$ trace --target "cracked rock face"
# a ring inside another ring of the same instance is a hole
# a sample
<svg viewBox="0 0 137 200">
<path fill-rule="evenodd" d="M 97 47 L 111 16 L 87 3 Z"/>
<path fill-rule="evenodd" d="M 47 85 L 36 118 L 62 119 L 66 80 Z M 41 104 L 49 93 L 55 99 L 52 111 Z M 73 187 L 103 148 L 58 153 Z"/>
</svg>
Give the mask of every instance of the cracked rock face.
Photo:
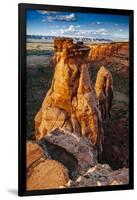
<svg viewBox="0 0 137 200">
<path fill-rule="evenodd" d="M 44 149 L 36 142 L 29 141 L 26 145 L 26 157 L 27 163 L 26 161 L 27 178 L 26 187 L 27 185 L 27 190 L 49 189 L 54 188 L 58 188 L 65 185 L 68 181 L 69 180 L 68 169 L 61 163 L 56 160 L 51 159 L 51 158 L 47 153 L 46 149 Z"/>
<path fill-rule="evenodd" d="M 95 85 L 95 89 L 98 100 L 99 100 L 99 104 L 103 121 L 105 124 L 105 122 L 107 119 L 107 117 L 110 117 L 110 111 L 112 106 L 113 96 L 113 79 L 111 74 L 109 70 L 103 66 L 101 67 L 100 67 L 99 71 L 98 71 Z"/>
<path fill-rule="evenodd" d="M 31 190 L 52 189 L 58 188 L 61 186 L 65 185 L 68 181 L 69 180 L 68 173 L 67 169 L 60 163 L 58 161 L 52 160 L 47 160 L 49 159 L 41 161 L 38 165 L 36 165 L 33 169 L 32 167 L 29 173 L 28 172 L 27 183 L 27 190 Z"/>
<path fill-rule="evenodd" d="M 88 168 L 97 164 L 97 153 L 94 148 L 90 140 L 89 140 L 85 137 L 80 137 L 72 133 L 58 129 L 56 129 L 44 138 L 43 141 L 45 140 L 49 142 L 50 142 L 50 146 L 54 145 L 58 145 L 53 148 L 49 148 L 49 152 L 52 158 L 55 159 L 55 157 L 56 156 L 56 157 L 58 161 L 62 162 L 71 172 L 76 171 L 80 174 L 83 174 Z M 46 147 L 48 147 L 47 145 L 49 144 L 45 143 Z M 59 155 L 55 155 L 59 152 L 60 151 Z M 63 148 L 62 149 L 61 151 L 59 147 Z M 68 156 L 67 152 L 69 152 L 69 154 Z M 73 154 L 73 158 L 72 156 L 69 156 Z M 73 177 L 73 173 L 72 174 Z"/>
<path fill-rule="evenodd" d="M 54 40 L 55 54 L 55 63 L 56 63 L 54 75 L 51 86 L 47 94 L 39 111 L 35 117 L 35 135 L 37 140 L 39 140 L 52 131 L 57 128 L 61 128 L 67 131 L 88 137 L 92 142 L 93 146 L 100 142 L 100 137 L 103 133 L 102 124 L 101 114 L 99 108 L 98 101 L 96 97 L 94 87 L 90 79 L 88 69 L 88 59 L 89 47 L 85 46 L 81 43 L 73 44 L 73 40 L 68 38 L 58 38 Z"/>
<path fill-rule="evenodd" d="M 96 153 L 93 149 L 91 142 L 87 138 L 79 137 L 73 134 L 74 133 L 63 132 L 59 130 L 54 131 L 39 142 L 27 142 L 27 161 L 29 161 L 29 165 L 27 165 L 27 190 L 49 189 L 58 188 L 88 187 L 114 185 L 128 184 L 129 180 L 129 172 L 127 168 L 123 168 L 118 170 L 113 171 L 108 164 L 101 164 L 97 163 L 96 157 Z"/>
<path fill-rule="evenodd" d="M 44 157 L 45 157 L 43 149 L 36 143 L 29 141 L 28 143 L 27 141 L 26 148 L 26 166 L 27 168 L 34 164 L 36 162 L 40 159 Z"/>
</svg>

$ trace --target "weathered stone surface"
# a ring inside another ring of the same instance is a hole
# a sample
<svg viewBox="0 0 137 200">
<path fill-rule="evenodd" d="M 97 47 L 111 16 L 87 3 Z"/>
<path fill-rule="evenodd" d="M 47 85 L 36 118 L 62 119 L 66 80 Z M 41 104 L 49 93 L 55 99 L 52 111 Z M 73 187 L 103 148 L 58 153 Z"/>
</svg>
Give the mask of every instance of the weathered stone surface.
<svg viewBox="0 0 137 200">
<path fill-rule="evenodd" d="M 28 142 L 28 146 L 27 150 L 29 149 L 28 154 L 27 161 L 27 190 L 50 189 L 58 188 L 79 187 L 92 187 L 96 186 L 117 185 L 128 184 L 129 180 L 129 172 L 128 168 L 124 168 L 117 170 L 112 170 L 108 164 L 101 164 L 97 163 L 96 157 L 96 153 L 93 149 L 91 142 L 86 138 L 77 136 L 72 133 L 64 132 L 59 130 L 55 130 L 50 134 L 45 137 L 44 141 L 49 141 L 46 144 L 46 149 L 43 145 L 42 148 L 36 143 Z M 78 161 L 78 166 L 71 156 L 67 154 L 72 154 Z M 43 151 L 46 151 L 47 157 L 44 157 Z M 57 160 L 53 160 L 53 152 L 54 150 L 55 159 Z M 73 165 L 76 165 L 76 168 L 72 166 L 71 160 L 73 163 Z M 60 151 L 61 146 L 64 150 Z M 62 162 L 61 158 L 65 160 Z"/>
<path fill-rule="evenodd" d="M 89 60 L 92 62 L 93 61 L 98 61 L 104 59 L 109 56 L 110 58 L 110 56 L 121 55 L 127 56 L 129 53 L 129 48 L 127 44 L 126 42 L 126 44 L 118 43 L 111 43 L 113 44 L 109 43 L 111 44 L 94 44 L 90 46 L 89 56 Z"/>
<path fill-rule="evenodd" d="M 61 163 L 68 169 L 69 173 L 69 177 L 72 179 L 74 179 L 78 174 L 78 161 L 74 155 L 68 151 L 66 151 L 66 149 L 60 146 L 50 142 L 46 139 L 42 139 L 40 142 L 43 149 L 47 152 L 48 158 L 59 161 Z"/>
<path fill-rule="evenodd" d="M 101 114 L 99 108 L 98 101 L 96 97 L 94 87 L 90 79 L 88 69 L 88 59 L 89 47 L 85 46 L 81 43 L 74 44 L 72 39 L 66 38 L 57 38 L 54 43 L 55 47 L 55 63 L 56 63 L 54 76 L 53 78 L 51 87 L 48 92 L 39 111 L 35 117 L 35 131 L 36 139 L 39 140 L 54 129 L 59 128 L 88 137 L 92 141 L 93 145 L 98 145 L 101 152 L 101 137 L 100 137 L 103 133 Z"/>
<path fill-rule="evenodd" d="M 128 184 L 129 180 L 129 172 L 127 168 L 125 168 L 113 171 L 110 167 L 110 166 L 106 164 L 100 165 L 102 164 L 98 164 L 93 167 L 89 169 L 88 170 L 83 176 L 79 176 L 76 181 L 72 181 L 66 186 L 69 187 L 84 187 L 99 186 L 116 185 Z"/>
<path fill-rule="evenodd" d="M 122 55 L 129 56 L 129 45 L 125 44 L 121 45 L 118 49 L 118 54 Z"/>
<path fill-rule="evenodd" d="M 95 89 L 97 97 L 99 101 L 100 108 L 102 115 L 103 122 L 104 120 L 105 122 L 107 118 L 110 114 L 111 106 L 112 106 L 113 94 L 113 81 L 112 76 L 108 69 L 106 69 L 103 65 L 98 72 L 95 85 Z"/>
<path fill-rule="evenodd" d="M 74 163 L 76 166 L 72 167 L 72 168 L 75 172 L 77 170 L 78 173 L 82 174 L 90 167 L 96 165 L 97 161 L 97 153 L 94 149 L 93 145 L 90 140 L 89 140 L 84 136 L 79 136 L 70 132 L 65 131 L 57 129 L 58 130 L 55 130 L 49 134 L 45 136 L 46 141 L 48 141 L 52 144 L 54 144 L 65 149 L 65 150 L 73 155 L 75 155 L 74 156 L 78 162 L 78 163 L 75 164 L 75 160 L 73 162 L 73 159 L 69 157 L 68 156 L 65 151 L 62 150 L 57 157 L 58 161 L 62 162 L 67 168 L 71 170 L 71 167 L 70 158 L 72 161 L 74 166 Z M 60 149 L 49 149 L 49 154 L 51 154 L 51 151 L 54 151 L 54 154 L 58 154 L 58 151 L 60 151 Z M 51 159 L 55 159 L 55 156 L 54 158 Z"/>
<path fill-rule="evenodd" d="M 98 186 L 113 185 L 128 184 L 129 179 L 129 175 L 128 168 L 124 168 L 117 170 L 113 171 L 108 164 L 101 164 L 97 163 L 97 155 L 90 140 L 84 136 L 80 136 L 64 131 L 59 130 L 55 130 L 49 134 L 45 136 L 45 138 L 40 141 L 39 144 L 43 141 L 45 141 L 45 146 L 41 144 L 41 147 L 37 144 L 33 142 L 28 142 L 27 145 L 27 190 L 48 189 L 53 188 L 76 187 L 89 187 Z"/>
<path fill-rule="evenodd" d="M 53 189 L 61 187 L 59 186 L 64 186 L 68 181 L 69 180 L 68 173 L 67 169 L 60 163 L 54 160 L 48 160 L 48 159 L 41 162 L 38 165 L 31 169 L 31 173 L 30 171 L 28 178 L 27 176 L 27 190 L 34 190 L 49 189 Z"/>
<path fill-rule="evenodd" d="M 112 185 L 116 185 L 127 184 L 129 183 L 129 169 L 128 168 L 124 168 L 122 169 L 116 170 L 110 173 L 110 176 L 108 178 L 108 184 Z"/>
<path fill-rule="evenodd" d="M 27 142 L 26 147 L 26 167 L 28 167 L 32 165 L 33 163 L 37 161 L 43 157 L 46 158 L 44 154 L 44 152 L 42 148 L 37 144 L 33 142 Z"/>
</svg>

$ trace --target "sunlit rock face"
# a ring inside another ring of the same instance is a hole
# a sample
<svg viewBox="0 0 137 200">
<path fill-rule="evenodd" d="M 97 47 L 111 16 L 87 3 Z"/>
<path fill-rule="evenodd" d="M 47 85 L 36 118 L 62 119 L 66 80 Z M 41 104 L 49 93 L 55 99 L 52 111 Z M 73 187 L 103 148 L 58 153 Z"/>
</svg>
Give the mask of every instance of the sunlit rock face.
<svg viewBox="0 0 137 200">
<path fill-rule="evenodd" d="M 72 39 L 68 38 L 57 38 L 54 42 L 55 55 L 54 58 L 56 64 L 55 66 L 55 70 L 51 86 L 45 98 L 39 111 L 35 117 L 35 131 L 36 139 L 39 140 L 54 129 L 59 128 L 75 133 L 79 135 L 83 135 L 87 137 L 92 141 L 93 145 L 100 143 L 100 135 L 103 134 L 101 115 L 93 84 L 90 79 L 88 69 L 88 57 L 90 48 L 86 46 L 81 42 L 74 44 Z"/>
<path fill-rule="evenodd" d="M 111 57 L 109 56 L 120 55 L 128 55 L 129 49 L 128 45 L 123 43 L 113 43 L 111 44 L 96 44 L 90 45 L 90 49 L 88 57 L 89 57 L 89 61 L 98 61 L 104 59 L 108 56 Z"/>
<path fill-rule="evenodd" d="M 104 56 L 110 56 L 112 53 L 112 45 L 105 44 L 107 45 L 103 44 L 99 44 L 97 45 L 93 45 L 90 47 L 89 58 L 90 61 L 100 60 L 104 58 L 106 57 Z"/>
<path fill-rule="evenodd" d="M 97 97 L 98 98 L 101 112 L 103 121 L 105 122 L 107 118 L 108 117 L 110 116 L 110 112 L 112 104 L 113 96 L 113 79 L 111 74 L 109 70 L 103 66 L 99 69 L 99 70 L 97 74 L 96 82 L 95 85 L 95 89 Z"/>
<path fill-rule="evenodd" d="M 65 185 L 68 181 L 69 180 L 68 171 L 62 164 L 55 160 L 52 160 L 46 159 L 42 161 L 34 167 L 29 168 L 29 170 L 27 174 L 27 185 L 26 183 L 27 190 L 53 189 L 58 188 Z"/>
<path fill-rule="evenodd" d="M 28 143 L 27 141 L 26 148 L 26 166 L 27 168 L 31 166 L 39 160 L 43 158 L 46 158 L 44 154 L 44 152 L 42 148 L 37 144 L 33 142 L 29 141 Z"/>
</svg>

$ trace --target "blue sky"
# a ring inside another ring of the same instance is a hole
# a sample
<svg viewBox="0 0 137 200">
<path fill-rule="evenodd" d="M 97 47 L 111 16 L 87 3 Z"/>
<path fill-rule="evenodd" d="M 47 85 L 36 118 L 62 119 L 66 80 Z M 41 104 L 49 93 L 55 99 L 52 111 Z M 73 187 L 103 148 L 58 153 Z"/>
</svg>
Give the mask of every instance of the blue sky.
<svg viewBox="0 0 137 200">
<path fill-rule="evenodd" d="M 58 12 L 43 10 L 27 10 L 27 35 L 38 35 L 49 36 L 47 35 L 56 36 L 77 37 L 101 38 L 102 38 L 114 40 L 128 40 L 129 38 L 129 20 L 128 16 L 115 15 L 101 14 L 88 13 L 68 12 Z"/>
</svg>

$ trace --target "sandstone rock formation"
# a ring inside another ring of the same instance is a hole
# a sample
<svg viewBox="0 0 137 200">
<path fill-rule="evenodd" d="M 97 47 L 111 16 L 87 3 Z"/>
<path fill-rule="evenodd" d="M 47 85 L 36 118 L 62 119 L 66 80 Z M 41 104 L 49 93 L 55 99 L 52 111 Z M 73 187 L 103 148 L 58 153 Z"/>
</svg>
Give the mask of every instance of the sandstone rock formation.
<svg viewBox="0 0 137 200">
<path fill-rule="evenodd" d="M 127 168 L 123 168 L 118 170 L 113 171 L 108 164 L 99 164 L 97 161 L 97 156 L 96 152 L 93 147 L 92 143 L 85 137 L 79 137 L 72 133 L 66 132 L 59 130 L 55 130 L 44 137 L 41 141 L 35 142 L 27 142 L 27 151 L 28 155 L 27 160 L 28 160 L 27 165 L 27 181 L 26 185 L 28 190 L 52 189 L 59 188 L 87 187 L 113 185 L 128 184 L 129 178 L 129 172 Z"/>
<path fill-rule="evenodd" d="M 129 180 L 129 172 L 128 168 L 125 168 L 113 171 L 110 167 L 109 165 L 105 164 L 97 164 L 97 165 L 93 167 L 88 169 L 88 170 L 83 176 L 79 176 L 75 181 L 71 181 L 67 183 L 67 186 L 70 187 L 89 187 L 100 186 L 117 185 L 128 184 Z"/>
<path fill-rule="evenodd" d="M 90 79 L 88 69 L 88 59 L 89 47 L 85 46 L 81 43 L 74 44 L 72 39 L 68 38 L 58 38 L 54 40 L 55 56 L 55 63 L 56 63 L 54 76 L 52 82 L 52 84 L 47 94 L 39 111 L 35 117 L 35 131 L 36 139 L 39 140 L 54 129 L 59 128 L 75 133 L 79 135 L 83 135 L 87 137 L 92 141 L 93 145 L 98 145 L 101 152 L 101 135 L 103 134 L 101 114 L 99 108 L 98 101 L 96 97 L 94 87 Z"/>
<path fill-rule="evenodd" d="M 56 129 L 46 136 L 45 137 L 42 141 L 42 144 L 46 144 L 44 145 L 46 146 L 42 145 L 42 147 L 47 150 L 49 155 L 52 159 L 56 159 L 63 164 L 69 169 L 71 175 L 72 172 L 72 177 L 76 175 L 76 171 L 80 174 L 84 173 L 89 167 L 94 166 L 97 164 L 97 153 L 94 149 L 93 145 L 90 140 L 89 140 L 85 137 L 84 136 L 80 137 L 70 132 L 61 130 L 60 129 Z M 50 142 L 50 146 L 54 145 L 58 145 L 55 147 L 48 148 L 48 144 L 44 142 L 45 140 L 49 142 Z M 66 153 L 68 152 L 75 157 L 74 158 Z M 63 148 L 62 151 L 58 148 L 61 147 Z"/>
<path fill-rule="evenodd" d="M 68 175 L 67 170 L 62 164 L 54 160 L 48 160 L 48 159 L 39 163 L 38 165 L 31 169 L 27 178 L 27 190 L 37 190 L 59 188 L 60 186 L 64 186 L 68 181 L 69 179 Z"/>
<path fill-rule="evenodd" d="M 123 43 L 111 43 L 109 44 L 94 44 L 90 45 L 89 58 L 90 61 L 98 61 L 104 59 L 108 56 L 121 55 L 126 55 L 126 57 L 129 53 L 129 48 L 126 42 L 125 44 Z"/>
<path fill-rule="evenodd" d="M 29 167 L 36 162 L 42 158 L 45 158 L 44 152 L 42 148 L 37 144 L 33 142 L 27 142 L 26 147 L 26 165 L 27 169 Z"/>
<path fill-rule="evenodd" d="M 88 69 L 89 67 L 89 62 L 98 61 L 102 62 L 107 57 L 120 55 L 120 57 L 127 55 L 128 49 L 127 44 L 122 43 L 102 44 L 86 46 L 81 42 L 74 44 L 72 38 L 56 38 L 54 42 L 54 46 L 55 54 L 51 63 L 55 65 L 55 70 L 51 86 L 44 100 L 40 109 L 35 117 L 35 130 L 36 142 L 27 142 L 27 149 L 26 154 L 27 160 L 26 164 L 27 172 L 27 190 L 50 189 L 59 188 L 82 187 L 128 184 L 129 180 L 129 173 L 128 168 L 122 168 L 119 166 L 120 169 L 113 171 L 108 164 L 103 164 L 97 163 L 102 159 L 98 159 L 102 150 L 102 145 L 104 138 L 104 125 L 108 116 L 109 116 L 113 97 L 113 83 L 112 76 L 108 69 L 102 66 L 98 72 L 96 82 L 94 87 L 90 78 Z M 120 154 L 116 154 L 117 148 L 111 148 L 107 143 L 103 143 L 109 147 L 103 152 L 102 157 L 109 154 L 109 159 L 114 153 L 116 157 Z M 121 155 L 122 159 L 127 152 Z M 108 130 L 107 134 L 109 135 L 111 130 Z M 116 139 L 119 133 L 115 134 Z M 110 154 L 110 149 L 113 151 Z M 117 131 L 121 129 L 118 127 Z M 127 167 L 129 165 L 123 165 Z M 107 163 L 112 164 L 107 161 Z"/>
<path fill-rule="evenodd" d="M 57 161 L 53 160 L 50 159 L 50 157 L 47 152 L 45 148 L 44 150 L 38 143 L 30 141 L 28 141 L 26 145 L 26 157 L 27 163 L 26 161 L 27 177 L 27 181 L 26 186 L 27 184 L 27 190 L 50 189 L 48 188 L 57 188 L 61 186 L 63 186 L 67 183 L 69 179 L 68 172 L 67 168 L 63 167 L 65 166 L 63 165 Z"/>
<path fill-rule="evenodd" d="M 97 97 L 98 98 L 101 112 L 103 121 L 105 122 L 108 116 L 110 117 L 110 112 L 112 104 L 113 96 L 113 81 L 112 76 L 108 69 L 106 69 L 103 65 L 98 72 L 95 85 L 95 89 Z"/>
</svg>

